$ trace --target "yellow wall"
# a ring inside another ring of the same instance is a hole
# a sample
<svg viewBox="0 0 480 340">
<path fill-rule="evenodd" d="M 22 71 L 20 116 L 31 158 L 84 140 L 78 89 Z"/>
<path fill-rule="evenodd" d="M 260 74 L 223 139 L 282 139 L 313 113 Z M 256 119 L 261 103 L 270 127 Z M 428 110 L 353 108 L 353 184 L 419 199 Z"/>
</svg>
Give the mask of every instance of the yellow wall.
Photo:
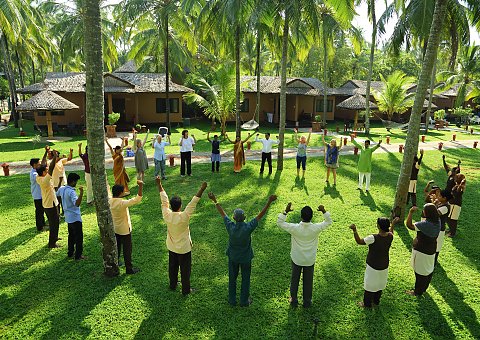
<svg viewBox="0 0 480 340">
<path fill-rule="evenodd" d="M 139 124 L 151 123 L 155 123 L 166 122 L 166 113 L 156 113 L 156 98 L 165 98 L 165 94 L 143 93 L 139 93 L 138 96 L 139 120 Z M 171 98 L 179 98 L 179 113 L 170 113 L 170 118 L 171 122 L 182 122 L 182 94 L 178 93 L 170 93 L 169 96 Z M 133 109 L 133 118 L 135 114 L 135 110 Z M 129 111 L 128 115 L 129 117 L 132 115 Z M 132 98 L 132 104 L 134 101 Z"/>
<path fill-rule="evenodd" d="M 85 125 L 85 114 L 84 116 L 85 108 L 85 93 L 56 93 L 64 98 L 75 104 L 80 107 L 77 109 L 69 110 L 65 111 L 65 116 L 52 116 L 52 123 L 56 123 L 60 126 L 66 126 L 70 123 L 73 123 L 77 125 Z M 34 115 L 35 119 L 35 123 L 41 126 L 47 126 L 46 116 L 38 116 L 36 111 Z"/>
</svg>

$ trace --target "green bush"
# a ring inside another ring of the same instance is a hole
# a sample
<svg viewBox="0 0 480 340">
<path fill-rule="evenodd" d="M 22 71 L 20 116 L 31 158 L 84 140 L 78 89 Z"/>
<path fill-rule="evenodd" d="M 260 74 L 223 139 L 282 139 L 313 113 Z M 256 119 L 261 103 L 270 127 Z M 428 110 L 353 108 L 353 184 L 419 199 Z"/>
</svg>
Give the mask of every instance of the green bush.
<svg viewBox="0 0 480 340">
<path fill-rule="evenodd" d="M 439 109 L 441 110 L 437 110 L 434 114 L 435 121 L 436 120 L 443 120 L 445 117 L 445 110 L 443 109 Z"/>
<path fill-rule="evenodd" d="M 112 125 L 116 124 L 117 122 L 120 118 L 120 113 L 113 112 L 109 114 L 108 117 L 109 124 Z"/>
</svg>

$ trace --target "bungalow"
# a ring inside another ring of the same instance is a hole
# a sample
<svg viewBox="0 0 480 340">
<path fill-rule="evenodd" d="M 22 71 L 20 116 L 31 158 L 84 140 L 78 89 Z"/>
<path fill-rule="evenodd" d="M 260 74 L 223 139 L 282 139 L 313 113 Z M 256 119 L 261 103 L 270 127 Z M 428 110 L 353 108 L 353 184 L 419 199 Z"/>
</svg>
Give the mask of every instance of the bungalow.
<svg viewBox="0 0 480 340">
<path fill-rule="evenodd" d="M 111 73 L 104 74 L 105 117 L 112 112 L 120 112 L 120 119 L 117 124 L 121 128 L 128 129 L 137 123 L 146 124 L 166 122 L 165 74 L 153 73 L 137 73 L 134 62 L 129 62 Z M 44 90 L 49 90 L 77 105 L 79 109 L 74 109 L 68 112 L 62 111 L 52 112 L 52 124 L 60 126 L 67 126 L 73 124 L 85 126 L 85 73 L 47 73 L 44 82 L 31 85 L 19 90 L 20 93 L 37 93 Z M 170 80 L 169 85 L 170 117 L 171 122 L 182 122 L 182 95 L 193 90 L 175 83 Z M 45 112 L 39 111 L 34 114 L 36 124 L 40 126 L 47 126 Z"/>
<path fill-rule="evenodd" d="M 323 96 L 324 86 L 317 78 L 288 77 L 286 87 L 287 100 L 286 107 L 286 121 L 296 125 L 303 123 L 310 123 L 315 116 L 323 113 Z M 260 113 L 259 118 L 260 122 L 268 120 L 273 123 L 279 123 L 280 110 L 279 106 L 281 81 L 280 77 L 272 76 L 260 76 Z M 257 86 L 257 78 L 254 76 L 242 76 L 241 83 L 243 95 L 243 100 L 241 108 L 241 121 L 247 121 L 254 118 L 256 106 Z M 327 115 L 326 120 L 334 120 L 334 107 L 335 100 L 331 89 L 327 89 L 328 99 Z"/>
</svg>

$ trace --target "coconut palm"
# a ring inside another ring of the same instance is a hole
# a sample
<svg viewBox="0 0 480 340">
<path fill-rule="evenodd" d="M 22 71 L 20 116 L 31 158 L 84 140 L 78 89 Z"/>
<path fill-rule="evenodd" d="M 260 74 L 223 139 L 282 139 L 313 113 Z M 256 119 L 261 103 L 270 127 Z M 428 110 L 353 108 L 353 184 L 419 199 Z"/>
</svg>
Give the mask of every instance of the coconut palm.
<svg viewBox="0 0 480 340">
<path fill-rule="evenodd" d="M 222 39 L 227 46 L 233 47 L 235 64 L 236 84 L 236 135 L 240 137 L 240 128 L 241 124 L 240 115 L 240 101 L 241 96 L 240 87 L 240 61 L 241 63 L 240 52 L 242 43 L 245 32 L 245 28 L 252 13 L 254 4 L 254 0 L 208 0 L 200 13 L 198 21 L 197 20 L 200 36 L 204 38 L 209 35 L 214 35 L 213 31 L 221 32 Z"/>
<path fill-rule="evenodd" d="M 210 84 L 205 78 L 194 75 L 192 75 L 190 80 L 189 85 L 198 91 L 184 94 L 183 97 L 187 104 L 196 104 L 204 110 L 204 114 L 210 119 L 219 121 L 221 125 L 221 134 L 225 134 L 226 123 L 227 119 L 235 115 L 235 103 L 236 99 L 235 84 L 235 72 L 233 64 L 224 64 L 212 72 L 212 80 Z"/>
<path fill-rule="evenodd" d="M 41 2 L 38 8 L 47 19 L 58 45 L 60 57 L 60 70 L 63 72 L 67 70 L 78 71 L 83 70 L 82 58 L 77 58 L 83 56 L 84 37 L 83 14 L 82 12 L 84 7 L 83 0 L 66 1 L 58 2 L 48 0 L 44 2 Z M 109 5 L 102 5 L 101 10 L 103 61 L 107 70 L 112 70 L 113 66 L 117 63 L 118 57 L 117 49 L 115 44 L 113 31 L 115 27 L 115 23 L 108 17 Z"/>
<path fill-rule="evenodd" d="M 102 49 L 102 32 L 100 0 L 84 0 L 82 8 L 84 13 L 83 17 L 84 29 L 83 49 L 85 58 L 86 84 L 86 115 L 87 141 L 89 148 L 89 157 L 92 176 L 92 186 L 95 198 L 96 215 L 103 247 L 102 252 L 103 256 L 104 272 L 106 276 L 117 276 L 119 272 L 116 240 L 108 200 L 107 183 L 105 167 L 104 128 L 104 113 L 103 72 Z"/>
<path fill-rule="evenodd" d="M 480 45 L 465 46 L 461 52 L 461 57 L 458 63 L 458 67 L 456 71 L 444 71 L 439 73 L 438 79 L 445 82 L 445 88 L 449 88 L 454 85 L 458 85 L 457 96 L 455 102 L 455 107 L 463 106 L 466 100 L 471 97 L 470 94 L 474 88 L 478 87 L 480 83 Z"/>
<path fill-rule="evenodd" d="M 395 71 L 386 78 L 382 75 L 380 75 L 381 81 L 385 84 L 381 91 L 374 91 L 373 94 L 377 103 L 379 110 L 387 115 L 388 119 L 391 120 L 394 114 L 402 114 L 408 110 L 408 108 L 412 106 L 412 99 L 413 93 L 407 93 L 407 89 L 411 87 L 415 80 L 413 77 L 408 77 L 401 71 Z"/>
<path fill-rule="evenodd" d="M 395 200 L 392 211 L 392 215 L 398 215 L 404 217 L 408 187 L 414 157 L 417 153 L 419 140 L 420 125 L 422 109 L 429 84 L 441 37 L 442 27 L 448 0 L 436 0 L 434 13 L 426 50 L 416 92 L 408 129 L 405 145 L 405 150 L 396 187 Z"/>
</svg>

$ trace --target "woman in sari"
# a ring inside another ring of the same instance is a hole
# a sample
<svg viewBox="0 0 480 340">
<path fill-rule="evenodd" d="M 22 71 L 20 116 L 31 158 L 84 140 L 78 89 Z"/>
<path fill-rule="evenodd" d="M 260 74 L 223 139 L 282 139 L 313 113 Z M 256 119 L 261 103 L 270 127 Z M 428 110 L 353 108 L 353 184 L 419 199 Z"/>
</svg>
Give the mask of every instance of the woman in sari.
<svg viewBox="0 0 480 340">
<path fill-rule="evenodd" d="M 246 139 L 242 141 L 240 136 L 237 136 L 235 141 L 234 142 L 229 139 L 228 135 L 225 134 L 225 136 L 233 145 L 234 143 L 234 172 L 238 174 L 241 170 L 243 165 L 245 165 L 245 159 L 244 148 L 243 143 L 247 142 L 248 140 L 252 135 L 249 133 L 247 138 Z"/>
<path fill-rule="evenodd" d="M 116 185 L 121 185 L 124 187 L 124 191 L 122 197 L 129 195 L 130 193 L 128 186 L 128 182 L 130 181 L 129 177 L 125 169 L 124 163 L 124 159 L 122 154 L 124 146 L 124 140 L 122 139 L 121 146 L 117 146 L 113 149 L 109 143 L 107 137 L 105 140 L 109 148 L 112 155 L 113 161 L 114 159 L 113 172 Z"/>
</svg>

